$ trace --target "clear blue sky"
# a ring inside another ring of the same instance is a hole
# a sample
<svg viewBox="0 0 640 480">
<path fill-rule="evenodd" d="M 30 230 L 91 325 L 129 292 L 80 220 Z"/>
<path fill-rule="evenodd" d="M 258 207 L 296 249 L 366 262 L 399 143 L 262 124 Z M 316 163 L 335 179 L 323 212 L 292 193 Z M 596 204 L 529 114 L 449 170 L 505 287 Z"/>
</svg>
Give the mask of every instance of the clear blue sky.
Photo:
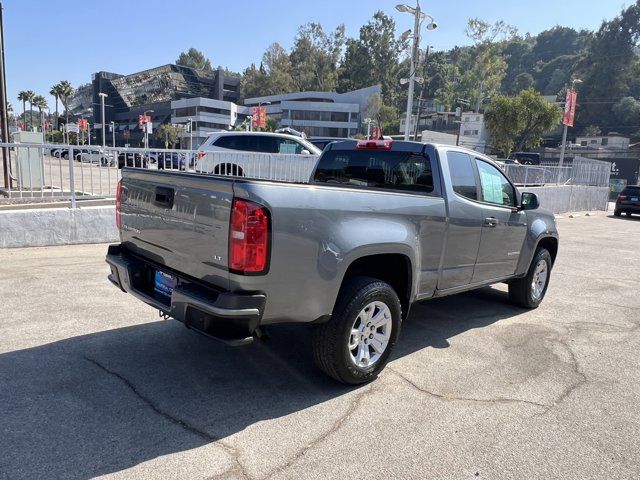
<svg viewBox="0 0 640 480">
<path fill-rule="evenodd" d="M 204 52 L 214 66 L 221 65 L 240 72 L 253 62 L 258 63 L 266 47 L 276 41 L 290 49 L 298 26 L 312 21 L 321 23 L 327 29 L 332 29 L 341 23 L 345 23 L 347 36 L 357 36 L 359 28 L 379 9 L 395 17 L 398 33 L 412 27 L 412 18 L 393 9 L 400 0 L 325 0 L 319 1 L 249 0 L 241 1 L 171 0 L 3 0 L 8 96 L 16 111 L 22 110 L 16 97 L 19 90 L 29 89 L 46 96 L 52 108 L 54 101 L 48 94 L 51 85 L 63 79 L 69 80 L 74 86 L 90 81 L 92 73 L 102 70 L 128 74 L 175 61 L 180 52 L 192 46 Z M 517 27 L 521 33 L 530 32 L 534 34 L 558 24 L 579 28 L 597 29 L 603 19 L 614 17 L 631 0 L 433 0 L 421 2 L 422 8 L 436 18 L 440 28 L 423 36 L 423 40 L 438 49 L 446 49 L 458 44 L 468 43 L 464 31 L 467 18 L 477 17 L 490 21 L 503 20 Z"/>
</svg>

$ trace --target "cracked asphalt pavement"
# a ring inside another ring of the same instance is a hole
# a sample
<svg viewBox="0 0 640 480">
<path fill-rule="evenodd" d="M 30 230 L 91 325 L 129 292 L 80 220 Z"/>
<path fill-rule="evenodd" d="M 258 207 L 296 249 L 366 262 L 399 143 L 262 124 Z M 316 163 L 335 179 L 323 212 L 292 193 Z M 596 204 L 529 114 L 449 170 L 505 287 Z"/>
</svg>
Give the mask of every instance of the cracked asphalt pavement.
<svg viewBox="0 0 640 480">
<path fill-rule="evenodd" d="M 270 341 L 232 349 L 188 331 L 178 322 L 160 320 L 154 310 L 113 287 L 106 279 L 105 245 L 0 250 L 0 296 L 3 315 L 0 324 L 0 479 L 81 479 L 97 477 L 120 479 L 313 478 L 501 478 L 624 479 L 640 477 L 640 246 L 640 219 L 602 215 L 558 219 L 562 242 L 546 299 L 538 310 L 526 311 L 507 304 L 505 284 L 416 305 L 404 326 L 393 360 L 375 382 L 357 389 L 340 386 L 318 372 L 311 361 L 309 329 L 287 325 L 272 329 Z"/>
</svg>

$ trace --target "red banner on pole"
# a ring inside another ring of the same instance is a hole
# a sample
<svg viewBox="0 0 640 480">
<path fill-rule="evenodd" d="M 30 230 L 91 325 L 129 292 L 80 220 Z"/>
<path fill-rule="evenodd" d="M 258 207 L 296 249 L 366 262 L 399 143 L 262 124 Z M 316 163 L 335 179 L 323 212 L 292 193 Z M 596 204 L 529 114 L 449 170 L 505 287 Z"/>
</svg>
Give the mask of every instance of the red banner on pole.
<svg viewBox="0 0 640 480">
<path fill-rule="evenodd" d="M 263 107 L 259 109 L 259 127 L 262 128 L 266 128 L 266 108 L 263 108 Z"/>
<path fill-rule="evenodd" d="M 572 89 L 568 89 L 566 97 L 562 123 L 572 128 L 574 124 L 575 113 L 577 100 L 577 93 Z"/>
</svg>

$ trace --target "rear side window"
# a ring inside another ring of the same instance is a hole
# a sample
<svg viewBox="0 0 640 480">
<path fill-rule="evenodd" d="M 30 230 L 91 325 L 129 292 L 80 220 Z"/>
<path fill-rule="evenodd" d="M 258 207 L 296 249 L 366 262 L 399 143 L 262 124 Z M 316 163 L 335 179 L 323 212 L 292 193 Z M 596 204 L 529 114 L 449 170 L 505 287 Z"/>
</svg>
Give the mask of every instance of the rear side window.
<svg viewBox="0 0 640 480">
<path fill-rule="evenodd" d="M 640 195 L 640 186 L 629 186 L 624 188 L 624 190 L 620 193 L 627 195 Z"/>
<path fill-rule="evenodd" d="M 217 139 L 214 143 L 215 146 L 234 150 L 255 152 L 270 153 L 277 153 L 277 139 L 273 137 L 258 135 L 225 135 Z"/>
<path fill-rule="evenodd" d="M 407 152 L 363 150 L 349 150 L 339 151 L 329 150 L 322 155 L 315 174 L 315 182 L 324 183 L 345 184 L 355 186 L 372 187 L 384 189 L 423 192 L 429 193 L 434 191 L 434 184 L 430 159 L 422 154 L 414 154 Z"/>
<path fill-rule="evenodd" d="M 469 199 L 478 200 L 476 179 L 471 157 L 465 153 L 449 151 L 447 157 L 453 189 L 458 194 Z"/>
</svg>

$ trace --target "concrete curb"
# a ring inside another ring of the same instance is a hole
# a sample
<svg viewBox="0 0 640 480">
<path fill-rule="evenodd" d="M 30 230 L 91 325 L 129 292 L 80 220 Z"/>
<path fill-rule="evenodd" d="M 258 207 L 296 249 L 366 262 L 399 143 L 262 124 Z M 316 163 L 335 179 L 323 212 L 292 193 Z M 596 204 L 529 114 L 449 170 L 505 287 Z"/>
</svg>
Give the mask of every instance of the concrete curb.
<svg viewBox="0 0 640 480">
<path fill-rule="evenodd" d="M 115 206 L 96 206 L 72 209 L 68 208 L 41 208 L 10 210 L 0 210 L 0 248 L 11 248 L 58 245 L 114 242 L 118 240 L 119 235 L 115 225 Z"/>
</svg>

